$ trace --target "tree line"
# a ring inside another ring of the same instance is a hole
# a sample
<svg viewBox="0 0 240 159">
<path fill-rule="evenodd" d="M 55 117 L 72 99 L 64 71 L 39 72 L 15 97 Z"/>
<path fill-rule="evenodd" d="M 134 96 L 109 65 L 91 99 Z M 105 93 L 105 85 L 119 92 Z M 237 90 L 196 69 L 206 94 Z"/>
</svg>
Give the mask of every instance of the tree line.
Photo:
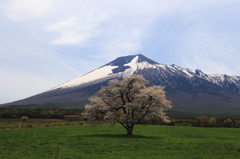
<svg viewBox="0 0 240 159">
<path fill-rule="evenodd" d="M 63 119 L 64 115 L 80 115 L 82 112 L 82 110 L 72 109 L 58 109 L 40 108 L 0 108 L 0 118 L 20 118 L 23 116 L 27 116 L 30 118 L 40 118 L 57 119 Z"/>
<path fill-rule="evenodd" d="M 240 126 L 240 120 L 236 119 L 230 119 L 219 116 L 213 117 L 201 116 L 203 117 L 198 117 L 190 119 L 184 119 L 174 118 L 170 118 L 171 122 L 167 124 L 169 125 L 180 126 L 186 126 L 203 127 L 234 127 L 239 128 Z M 157 123 L 157 121 L 154 122 Z"/>
<path fill-rule="evenodd" d="M 144 118 L 140 124 L 151 124 L 162 125 L 183 126 L 206 127 L 240 127 L 240 120 L 234 119 L 228 119 L 220 116 L 212 117 L 203 116 L 201 117 L 183 119 L 185 118 L 176 118 L 172 117 L 168 119 L 172 122 L 166 123 L 162 120 L 161 119 L 152 117 L 153 118 Z M 65 115 L 80 115 L 82 112 L 82 110 L 72 109 L 59 109 L 39 108 L 0 108 L 0 118 L 20 118 L 23 116 L 27 116 L 30 118 L 38 118 L 59 119 L 63 119 L 64 114 Z"/>
</svg>

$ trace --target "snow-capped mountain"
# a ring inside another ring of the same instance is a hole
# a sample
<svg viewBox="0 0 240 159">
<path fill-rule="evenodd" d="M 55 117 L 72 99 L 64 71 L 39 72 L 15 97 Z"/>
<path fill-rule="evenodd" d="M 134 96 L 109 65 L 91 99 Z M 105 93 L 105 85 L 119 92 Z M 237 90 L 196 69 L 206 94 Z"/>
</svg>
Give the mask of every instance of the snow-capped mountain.
<svg viewBox="0 0 240 159">
<path fill-rule="evenodd" d="M 65 83 L 50 90 L 51 91 L 58 89 L 63 89 L 77 87 L 82 86 L 86 87 L 88 85 L 99 83 L 105 81 L 109 79 L 118 78 L 123 78 L 128 77 L 135 73 L 145 75 L 147 73 L 140 73 L 143 72 L 152 72 L 154 77 L 158 78 L 159 85 L 161 83 L 161 79 L 166 79 L 171 77 L 171 76 L 184 78 L 189 80 L 191 83 L 197 77 L 217 85 L 226 90 L 235 92 L 240 93 L 240 77 L 236 76 L 220 75 L 214 74 L 216 75 L 209 75 L 204 73 L 198 69 L 194 71 L 189 69 L 185 69 L 174 65 L 166 65 L 160 64 L 140 54 L 138 55 L 132 56 L 120 57 L 113 61 L 93 71 L 86 74 L 73 79 Z M 156 84 L 156 82 L 153 83 Z M 144 77 L 147 78 L 149 77 Z"/>
<path fill-rule="evenodd" d="M 86 84 L 98 83 L 104 80 L 117 77 L 125 78 L 130 76 L 138 70 L 140 70 L 146 68 L 156 68 L 161 65 L 147 58 L 142 55 L 137 55 L 135 56 L 130 56 L 117 58 L 117 59 L 101 67 L 86 74 L 73 79 L 65 83 L 50 90 L 51 91 L 57 89 L 61 89 L 74 87 L 82 85 L 86 86 Z"/>
<path fill-rule="evenodd" d="M 184 68 L 174 65 L 166 65 L 158 63 L 140 54 L 130 56 L 120 57 L 103 66 L 83 75 L 73 79 L 67 82 L 42 93 L 25 99 L 10 103 L 4 104 L 5 105 L 16 105 L 33 104 L 56 103 L 86 103 L 88 98 L 98 91 L 103 85 L 107 85 L 107 82 L 112 79 L 118 79 L 120 80 L 133 74 L 138 74 L 142 75 L 149 81 L 149 85 L 160 85 L 165 86 L 168 98 L 173 101 L 173 106 L 178 108 L 189 107 L 206 107 L 208 106 L 223 107 L 227 105 L 234 107 L 239 105 L 240 93 L 240 76 L 218 75 L 212 75 L 206 74 L 199 69 L 195 70 Z"/>
</svg>

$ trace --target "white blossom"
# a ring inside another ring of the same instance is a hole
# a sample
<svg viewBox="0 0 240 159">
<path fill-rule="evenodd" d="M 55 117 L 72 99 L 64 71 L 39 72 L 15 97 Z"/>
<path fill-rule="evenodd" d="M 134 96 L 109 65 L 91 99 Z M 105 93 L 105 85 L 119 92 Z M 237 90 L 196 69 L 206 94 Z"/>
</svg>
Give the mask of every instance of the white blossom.
<svg viewBox="0 0 240 159">
<path fill-rule="evenodd" d="M 127 130 L 127 134 L 131 136 L 134 125 L 140 123 L 147 117 L 155 117 L 161 119 L 166 122 L 169 122 L 168 118 L 164 112 L 172 107 L 170 101 L 166 99 L 166 95 L 163 87 L 159 86 L 146 87 L 147 82 L 142 76 L 138 75 L 133 75 L 129 77 L 122 80 L 123 81 L 113 80 L 109 81 L 109 85 L 103 88 L 93 97 L 89 98 L 90 104 L 85 105 L 85 111 L 82 115 L 94 124 L 104 121 L 109 123 L 113 125 L 119 123 Z"/>
</svg>

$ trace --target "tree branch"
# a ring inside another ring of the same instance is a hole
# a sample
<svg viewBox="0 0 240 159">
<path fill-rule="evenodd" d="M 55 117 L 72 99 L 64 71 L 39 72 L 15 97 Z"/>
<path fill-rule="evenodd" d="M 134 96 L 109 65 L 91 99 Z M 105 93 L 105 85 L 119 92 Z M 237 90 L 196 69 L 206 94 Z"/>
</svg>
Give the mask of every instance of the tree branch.
<svg viewBox="0 0 240 159">
<path fill-rule="evenodd" d="M 126 130 L 127 128 L 127 126 L 126 126 L 122 123 L 119 121 L 117 122 L 120 123 Z"/>
<path fill-rule="evenodd" d="M 143 116 L 139 118 L 136 123 L 138 123 L 148 114 L 149 108 L 148 106 L 147 109 L 144 115 L 141 115 Z"/>
</svg>

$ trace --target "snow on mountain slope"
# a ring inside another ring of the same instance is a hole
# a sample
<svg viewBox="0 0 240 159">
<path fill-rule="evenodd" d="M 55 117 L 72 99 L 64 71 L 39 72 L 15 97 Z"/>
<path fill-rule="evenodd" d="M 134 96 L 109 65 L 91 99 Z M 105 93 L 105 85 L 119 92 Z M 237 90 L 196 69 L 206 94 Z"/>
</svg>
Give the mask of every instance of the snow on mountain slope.
<svg viewBox="0 0 240 159">
<path fill-rule="evenodd" d="M 157 66 L 157 64 L 150 64 L 146 61 L 144 61 L 138 56 L 142 56 L 140 55 L 138 55 L 136 56 L 130 60 L 128 59 L 125 61 L 129 63 L 127 63 L 123 65 L 126 69 L 123 72 L 119 71 L 113 71 L 116 69 L 122 66 L 118 65 L 113 65 L 117 62 L 112 62 L 97 69 L 84 75 L 78 77 L 52 89 L 49 91 L 61 88 L 66 88 L 78 86 L 86 83 L 94 81 L 99 79 L 108 77 L 118 74 L 118 75 L 123 77 L 123 78 L 131 76 L 136 70 L 146 68 L 156 68 Z M 143 62 L 138 62 L 141 61 Z"/>
<path fill-rule="evenodd" d="M 90 84 L 94 83 L 98 83 L 106 79 L 117 78 L 115 77 L 125 78 L 130 76 L 135 73 L 136 73 L 140 70 L 145 70 L 149 71 L 154 70 L 158 70 L 156 76 L 160 76 L 167 79 L 171 76 L 179 77 L 188 79 L 190 81 L 197 77 L 206 80 L 223 88 L 232 91 L 240 93 L 240 77 L 236 76 L 218 75 L 209 75 L 202 72 L 201 70 L 197 69 L 194 71 L 187 68 L 187 69 L 174 65 L 166 65 L 160 64 L 140 54 L 137 55 L 120 57 L 101 67 L 86 74 L 73 79 L 48 91 L 59 89 L 70 88 L 82 85 Z"/>
<path fill-rule="evenodd" d="M 209 75 L 210 79 L 209 81 L 222 87 L 226 89 L 240 93 L 240 77 L 238 76 L 223 75 L 219 74 L 211 74 L 213 75 Z"/>
<path fill-rule="evenodd" d="M 132 61 L 126 64 L 124 64 L 124 66 L 128 66 L 129 68 L 125 70 L 123 74 L 123 78 L 128 77 L 135 73 L 138 70 L 152 68 L 157 68 L 159 64 L 151 64 L 146 61 L 142 61 L 139 57 L 140 56 L 136 56 L 136 57 L 132 59 Z M 139 62 L 140 61 L 142 62 Z"/>
<path fill-rule="evenodd" d="M 102 67 L 91 72 L 82 76 L 75 78 L 74 79 L 67 82 L 63 84 L 52 89 L 51 90 L 57 89 L 60 88 L 74 87 L 80 85 L 84 83 L 93 81 L 98 79 L 101 78 L 108 76 L 111 74 L 112 74 L 112 69 L 114 69 L 118 67 L 119 66 L 105 66 L 103 67 Z"/>
</svg>

